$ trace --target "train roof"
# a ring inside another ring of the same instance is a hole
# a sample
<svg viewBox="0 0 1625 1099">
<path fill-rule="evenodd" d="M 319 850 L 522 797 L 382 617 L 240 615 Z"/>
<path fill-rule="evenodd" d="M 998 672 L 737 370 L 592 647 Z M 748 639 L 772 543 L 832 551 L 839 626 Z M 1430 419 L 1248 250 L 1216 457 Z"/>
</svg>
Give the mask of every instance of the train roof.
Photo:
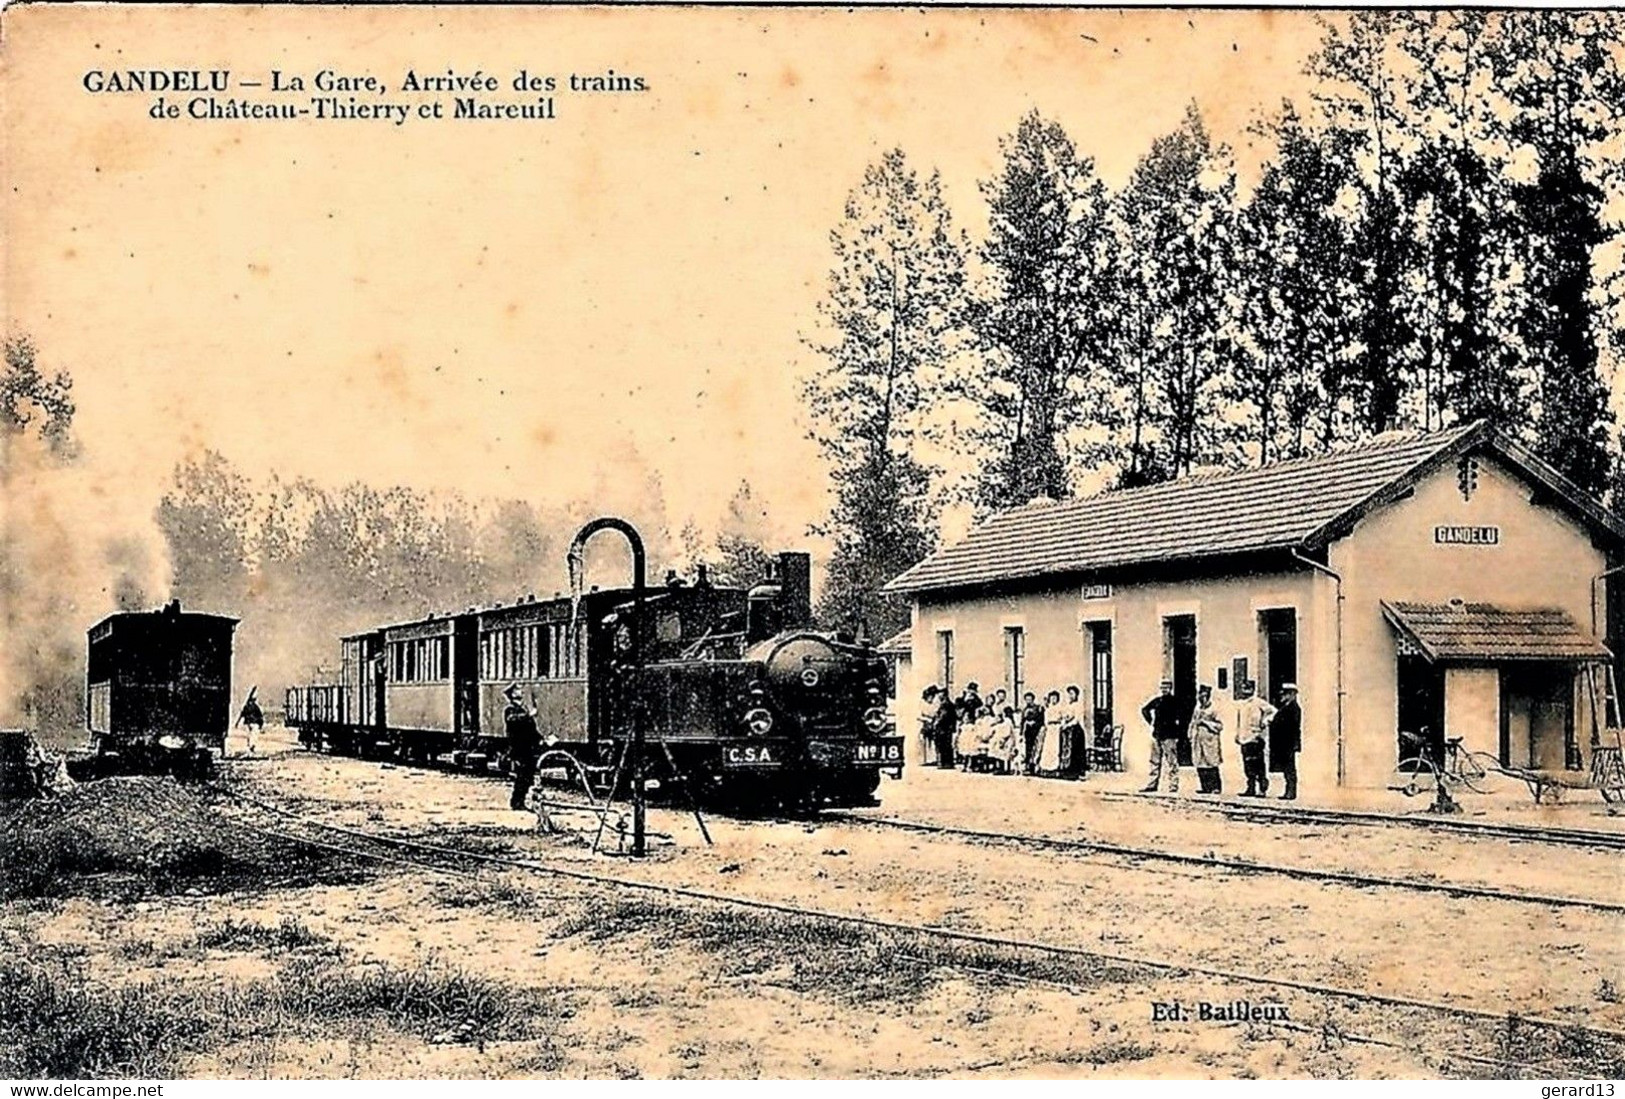
<svg viewBox="0 0 1625 1099">
<path fill-rule="evenodd" d="M 528 597 L 513 603 L 471 607 L 461 612 L 429 614 L 417 619 L 392 622 L 366 630 L 341 636 L 342 641 L 356 640 L 387 632 L 430 626 L 470 615 L 485 619 L 520 617 L 553 607 L 567 607 L 572 599 L 567 594 L 547 598 Z M 582 594 L 582 603 L 594 613 L 607 606 L 612 607 L 630 603 L 636 594 L 630 586 L 606 589 L 596 588 Z M 645 599 L 652 602 L 667 596 L 671 591 L 692 592 L 700 589 L 690 584 L 675 588 L 666 584 L 646 586 Z M 709 590 L 718 592 L 741 591 L 745 589 L 729 585 L 714 585 Z"/>
<path fill-rule="evenodd" d="M 121 611 L 106 616 L 89 627 L 88 633 L 105 632 L 121 622 L 160 619 L 178 621 L 200 626 L 211 623 L 233 627 L 241 620 L 234 617 L 203 612 L 183 611 L 177 599 L 162 607 L 144 611 Z"/>
</svg>

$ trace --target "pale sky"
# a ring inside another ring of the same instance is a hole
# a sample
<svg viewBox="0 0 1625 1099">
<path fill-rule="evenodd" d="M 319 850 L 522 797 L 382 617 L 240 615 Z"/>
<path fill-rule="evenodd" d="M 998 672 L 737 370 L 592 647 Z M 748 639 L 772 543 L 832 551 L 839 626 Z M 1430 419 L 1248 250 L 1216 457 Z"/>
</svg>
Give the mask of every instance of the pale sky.
<svg viewBox="0 0 1625 1099">
<path fill-rule="evenodd" d="M 1248 122 L 1306 87 L 1300 68 L 1319 35 L 1309 13 L 439 8 L 106 8 L 14 7 L 4 13 L 4 329 L 33 335 L 48 367 L 72 371 L 86 455 L 80 475 L 104 533 L 143 527 L 177 460 L 210 446 L 256 478 L 273 470 L 335 486 L 351 479 L 556 503 L 587 495 L 611 509 L 628 470 L 659 469 L 674 529 L 690 516 L 713 525 L 741 477 L 748 477 L 789 545 L 823 512 L 825 479 L 796 407 L 797 376 L 813 364 L 803 344 L 829 263 L 827 235 L 866 165 L 893 144 L 943 175 L 954 213 L 976 235 L 982 226 L 976 183 L 996 170 L 998 140 L 1032 106 L 1059 119 L 1114 186 L 1194 98 L 1218 138 L 1246 148 Z M 432 72 L 498 73 L 505 85 L 516 71 L 641 74 L 653 89 L 645 95 L 560 98 L 556 122 L 160 122 L 147 119 L 148 95 L 89 95 L 80 84 L 86 69 L 223 67 L 257 80 L 270 71 L 372 73 L 394 89 L 409 68 Z"/>
</svg>

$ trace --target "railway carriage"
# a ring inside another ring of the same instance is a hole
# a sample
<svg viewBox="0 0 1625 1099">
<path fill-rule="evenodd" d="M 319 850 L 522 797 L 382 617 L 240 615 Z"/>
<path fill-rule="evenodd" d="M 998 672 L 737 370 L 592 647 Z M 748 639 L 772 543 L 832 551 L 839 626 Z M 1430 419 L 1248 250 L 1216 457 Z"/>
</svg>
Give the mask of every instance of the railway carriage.
<svg viewBox="0 0 1625 1099">
<path fill-rule="evenodd" d="M 86 725 L 99 757 L 121 759 L 123 767 L 134 769 L 201 763 L 209 752 L 222 752 L 231 719 L 232 638 L 238 620 L 229 617 L 183 611 L 176 600 L 156 611 L 114 613 L 92 626 L 87 634 Z"/>
<path fill-rule="evenodd" d="M 620 588 L 436 616 L 343 638 L 339 683 L 291 687 L 286 700 L 287 719 L 307 745 L 332 751 L 481 768 L 506 766 L 505 705 L 515 689 L 549 743 L 609 772 L 623 756 L 635 714 L 645 725 L 650 775 L 680 778 L 708 800 L 766 800 L 850 804 L 870 800 L 884 770 L 900 774 L 903 751 L 884 710 L 889 668 L 870 645 L 810 629 L 807 555 L 780 553 L 770 581 L 750 589 L 712 585 L 702 572 L 691 585 L 671 576 L 664 587 L 644 593 L 641 669 L 630 666 L 635 592 Z"/>
</svg>

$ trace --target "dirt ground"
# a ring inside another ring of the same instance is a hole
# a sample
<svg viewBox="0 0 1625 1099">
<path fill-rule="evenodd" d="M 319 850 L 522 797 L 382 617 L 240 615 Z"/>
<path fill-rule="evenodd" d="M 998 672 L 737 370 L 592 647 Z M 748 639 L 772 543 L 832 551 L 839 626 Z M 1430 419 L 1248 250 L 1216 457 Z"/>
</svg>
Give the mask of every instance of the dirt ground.
<svg viewBox="0 0 1625 1099">
<path fill-rule="evenodd" d="M 239 788 L 353 828 L 488 850 L 640 881 L 984 934 L 1009 948 L 748 911 L 492 868 L 469 877 L 373 862 L 351 875 L 217 893 L 195 890 L 136 898 L 69 896 L 4 904 L 0 932 L 30 951 L 71 955 L 89 984 L 110 989 L 244 988 L 233 1026 L 217 1026 L 177 1054 L 171 1071 L 189 1077 L 837 1077 L 1402 1077 L 1506 1074 L 1458 1055 L 1544 1062 L 1576 1052 L 1507 1020 L 1504 1025 L 1207 975 L 1080 958 L 1061 965 L 1022 954 L 1021 941 L 1415 998 L 1505 1015 L 1536 1015 L 1624 1031 L 1625 942 L 1618 913 L 1330 885 L 1148 861 L 963 842 L 849 824 L 708 819 L 716 846 L 705 847 L 691 816 L 656 808 L 650 826 L 673 837 L 642 862 L 591 853 L 577 834 L 541 836 L 495 781 L 303 754 L 271 738 L 275 757 L 232 764 Z M 965 776 L 911 772 L 872 813 L 1039 834 L 1076 835 L 1255 859 L 1465 881 L 1616 900 L 1625 896 L 1622 856 L 1396 829 L 1271 826 L 1088 796 L 1060 785 L 1009 779 L 1002 788 Z M 292 990 L 373 973 L 416 975 L 428 969 L 456 996 L 402 994 L 321 1001 L 331 1018 L 290 1008 Z M 1200 1006 L 1241 1000 L 1287 1010 L 1286 1024 L 1200 1021 Z M 1617 1065 L 1613 1048 L 1584 1052 L 1591 1067 Z M 1191 1017 L 1153 1022 L 1157 1004 Z M 266 988 L 278 989 L 273 1013 L 260 1006 Z"/>
</svg>

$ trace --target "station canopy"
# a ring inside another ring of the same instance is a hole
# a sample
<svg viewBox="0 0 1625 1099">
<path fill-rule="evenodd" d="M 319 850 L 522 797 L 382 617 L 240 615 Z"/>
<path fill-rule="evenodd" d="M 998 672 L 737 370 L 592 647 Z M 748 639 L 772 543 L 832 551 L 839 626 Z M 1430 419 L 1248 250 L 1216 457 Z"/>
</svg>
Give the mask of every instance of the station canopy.
<svg viewBox="0 0 1625 1099">
<path fill-rule="evenodd" d="M 1472 663 L 1497 663 L 1519 661 L 1590 662 L 1611 660 L 1611 652 L 1563 611 L 1555 608 L 1511 609 L 1485 603 L 1448 602 L 1444 603 L 1382 602 L 1383 613 L 1399 632 L 1403 648 L 1435 662 Z"/>
</svg>

